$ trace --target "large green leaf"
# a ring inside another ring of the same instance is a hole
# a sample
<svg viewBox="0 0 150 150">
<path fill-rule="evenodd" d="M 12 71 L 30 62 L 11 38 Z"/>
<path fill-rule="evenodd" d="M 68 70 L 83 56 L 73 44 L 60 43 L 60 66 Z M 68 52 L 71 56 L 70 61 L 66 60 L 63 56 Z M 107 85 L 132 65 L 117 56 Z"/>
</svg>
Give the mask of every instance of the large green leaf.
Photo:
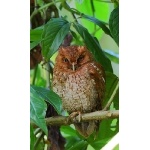
<svg viewBox="0 0 150 150">
<path fill-rule="evenodd" d="M 59 114 L 61 114 L 62 106 L 62 102 L 60 98 L 57 94 L 52 91 L 42 87 L 39 87 L 31 85 L 32 88 L 38 95 L 39 96 L 51 104 L 55 109 L 58 113 Z"/>
<path fill-rule="evenodd" d="M 45 58 L 48 59 L 56 52 L 63 41 L 65 37 L 69 31 L 70 27 L 70 23 L 65 20 L 62 18 L 54 18 L 52 19 L 48 22 L 47 23 L 44 28 L 42 36 L 42 40 L 41 44 L 42 48 L 42 53 Z"/>
<path fill-rule="evenodd" d="M 39 96 L 35 91 L 31 85 L 30 88 L 30 117 L 31 121 L 32 121 L 44 131 L 46 135 L 48 133 L 46 124 L 45 120 L 45 116 L 47 107 L 46 104 L 40 96 L 39 98 Z"/>
<path fill-rule="evenodd" d="M 109 21 L 109 25 L 111 33 L 114 39 L 118 46 L 119 44 L 119 7 L 118 7 L 114 9 L 111 13 Z"/>
<path fill-rule="evenodd" d="M 81 36 L 83 38 L 84 42 L 87 47 L 92 53 L 93 54 L 96 61 L 100 63 L 101 63 L 101 64 L 104 68 L 107 71 L 111 72 L 113 71 L 112 68 L 110 60 L 104 55 L 104 53 L 101 48 L 99 44 L 95 38 L 89 34 L 88 30 L 81 25 L 77 23 L 74 23 L 73 25 L 74 27 Z"/>
</svg>

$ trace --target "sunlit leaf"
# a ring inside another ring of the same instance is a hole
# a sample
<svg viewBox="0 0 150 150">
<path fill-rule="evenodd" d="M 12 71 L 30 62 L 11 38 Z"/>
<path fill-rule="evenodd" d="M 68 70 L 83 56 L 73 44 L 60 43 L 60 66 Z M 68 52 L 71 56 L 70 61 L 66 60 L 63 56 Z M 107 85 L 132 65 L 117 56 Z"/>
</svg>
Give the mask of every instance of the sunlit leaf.
<svg viewBox="0 0 150 150">
<path fill-rule="evenodd" d="M 62 18 L 54 18 L 52 19 L 48 22 L 47 23 L 44 28 L 42 36 L 42 40 L 41 44 L 42 48 L 42 53 L 45 58 L 48 59 L 56 52 L 63 41 L 65 37 L 69 31 L 70 27 L 70 23 L 65 20 Z"/>
<path fill-rule="evenodd" d="M 105 56 L 99 44 L 95 39 L 94 37 L 89 34 L 88 30 L 79 24 L 78 23 L 74 23 L 73 27 L 74 25 L 74 27 L 81 36 L 83 38 L 84 42 L 87 47 L 92 53 L 94 56 L 94 57 L 96 60 L 97 61 L 103 66 L 105 70 L 111 72 L 113 71 L 112 68 L 110 60 Z"/>
<path fill-rule="evenodd" d="M 104 3 L 100 3 L 99 1 L 93 0 L 85 0 L 81 3 L 77 3 L 79 2 L 74 3 L 76 4 L 76 9 L 82 13 L 80 14 L 84 13 L 86 15 L 94 17 L 105 22 L 108 22 L 109 16 L 109 9 L 110 9 L 108 4 Z M 95 32 L 95 34 L 93 35 L 98 38 L 98 39 L 102 37 L 103 33 L 103 30 L 100 30 L 96 32 L 95 31 L 96 29 L 96 24 L 92 22 L 90 22 L 87 20 L 83 18 L 83 19 L 81 18 L 80 20 L 82 25 L 86 28 L 88 29 L 89 33 L 93 33 Z"/>
<path fill-rule="evenodd" d="M 40 97 L 39 96 L 35 91 L 31 85 L 30 90 L 30 117 L 31 121 L 32 121 L 44 131 L 46 135 L 48 133 L 45 120 L 45 116 L 47 107 L 46 104 L 42 98 Z"/>
<path fill-rule="evenodd" d="M 89 144 L 87 148 L 87 150 L 96 150 Z"/>
<path fill-rule="evenodd" d="M 119 150 L 119 144 L 118 144 L 112 149 L 115 150 Z"/>
<path fill-rule="evenodd" d="M 59 114 L 61 114 L 62 106 L 62 102 L 60 98 L 57 94 L 52 91 L 42 87 L 32 86 L 34 85 L 31 86 L 34 91 L 42 98 L 51 104 L 55 109 L 58 113 Z"/>
</svg>

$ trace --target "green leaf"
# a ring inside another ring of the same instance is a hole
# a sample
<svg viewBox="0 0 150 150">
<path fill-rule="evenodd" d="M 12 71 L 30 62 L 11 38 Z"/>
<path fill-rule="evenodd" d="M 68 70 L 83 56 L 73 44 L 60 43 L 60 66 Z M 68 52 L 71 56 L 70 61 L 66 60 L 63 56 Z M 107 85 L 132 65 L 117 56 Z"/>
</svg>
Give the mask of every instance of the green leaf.
<svg viewBox="0 0 150 150">
<path fill-rule="evenodd" d="M 95 150 L 99 150 L 110 141 L 111 137 L 107 138 L 105 138 L 101 140 L 99 139 L 100 140 L 96 140 L 92 142 L 91 141 L 91 145 Z"/>
<path fill-rule="evenodd" d="M 41 37 L 43 30 L 44 29 L 38 28 L 36 29 L 30 30 L 30 41 L 41 41 L 42 38 Z"/>
<path fill-rule="evenodd" d="M 113 72 L 110 60 L 105 56 L 99 44 L 95 38 L 89 34 L 88 30 L 79 24 L 78 23 L 74 23 L 73 25 L 74 27 L 81 36 L 83 38 L 84 42 L 87 47 L 92 53 L 96 61 L 98 62 L 104 67 L 105 71 Z"/>
<path fill-rule="evenodd" d="M 30 126 L 30 150 L 33 150 L 36 139 L 35 134 L 34 136 L 34 131 L 32 126 Z"/>
<path fill-rule="evenodd" d="M 101 28 L 102 28 L 103 31 L 107 34 L 112 37 L 110 31 L 103 21 L 101 21 L 93 17 L 83 14 L 82 17 L 88 20 L 89 20 L 95 24 L 96 24 Z"/>
<path fill-rule="evenodd" d="M 45 117 L 47 106 L 46 104 L 40 96 L 39 98 L 39 96 L 35 91 L 31 85 L 30 88 L 30 117 L 31 121 L 32 121 L 44 131 L 47 136 L 48 131 L 47 130 L 46 122 L 45 121 Z"/>
<path fill-rule="evenodd" d="M 76 3 L 78 2 L 75 3 L 76 5 L 77 10 L 81 12 L 81 14 L 84 13 L 85 15 L 92 16 L 100 20 L 103 20 L 104 22 L 108 22 L 109 16 L 109 12 L 110 6 L 108 4 L 104 3 L 100 3 L 99 1 L 93 0 L 94 1 L 90 0 L 85 0 L 81 3 L 83 4 Z M 103 30 L 98 30 L 100 31 L 95 32 L 96 30 L 96 24 L 92 22 L 90 22 L 87 20 L 83 18 L 82 19 L 81 17 L 80 22 L 84 27 L 88 29 L 89 33 L 95 33 L 94 36 L 98 38 L 99 39 L 101 38 L 103 34 Z"/>
<path fill-rule="evenodd" d="M 47 23 L 44 28 L 42 36 L 42 40 L 43 39 L 41 43 L 42 49 L 42 53 L 45 58 L 48 59 L 56 52 L 63 41 L 65 37 L 69 31 L 70 27 L 70 23 L 65 20 L 62 18 L 54 18 L 52 19 L 48 22 Z"/>
<path fill-rule="evenodd" d="M 112 61 L 116 63 L 119 63 L 119 54 L 116 53 L 110 50 L 103 50 L 106 56 Z"/>
<path fill-rule="evenodd" d="M 88 145 L 88 143 L 86 141 L 82 140 L 78 142 L 77 142 L 72 145 L 73 146 L 67 149 L 68 150 L 86 150 L 86 148 Z"/>
<path fill-rule="evenodd" d="M 42 65 L 38 65 L 37 68 L 36 72 L 34 71 L 36 70 L 30 70 L 30 75 L 31 83 L 33 83 L 33 81 L 35 74 L 36 73 L 36 77 L 34 83 L 34 85 L 42 87 L 45 87 L 46 85 L 46 80 L 43 75 L 43 69 Z"/>
<path fill-rule="evenodd" d="M 62 106 L 62 102 L 60 98 L 57 94 L 50 90 L 46 89 L 42 87 L 39 87 L 31 85 L 32 88 L 37 94 L 39 96 L 48 102 L 54 107 L 58 114 L 61 114 Z"/>
<path fill-rule="evenodd" d="M 61 126 L 61 132 L 65 132 L 64 133 L 68 135 L 66 136 L 73 136 L 73 137 L 77 136 L 76 132 L 77 131 L 72 128 L 73 127 L 67 126 Z"/>
<path fill-rule="evenodd" d="M 65 150 L 67 150 L 73 146 L 74 144 L 79 142 L 80 141 L 82 140 L 76 136 L 67 136 L 69 137 L 65 137 L 66 141 L 65 148 Z"/>
<path fill-rule="evenodd" d="M 96 150 L 89 144 L 87 148 L 87 150 Z"/>
<path fill-rule="evenodd" d="M 76 2 L 80 4 L 83 3 L 84 0 L 75 0 Z"/>
<path fill-rule="evenodd" d="M 119 150 L 119 144 L 118 144 L 112 149 L 115 150 Z"/>
<path fill-rule="evenodd" d="M 119 7 L 118 7 L 114 9 L 111 13 L 109 21 L 109 25 L 111 33 L 114 39 L 118 46 L 119 46 Z"/>
<path fill-rule="evenodd" d="M 30 44 L 30 51 L 32 49 L 40 43 L 40 41 L 35 41 L 31 43 Z"/>
</svg>

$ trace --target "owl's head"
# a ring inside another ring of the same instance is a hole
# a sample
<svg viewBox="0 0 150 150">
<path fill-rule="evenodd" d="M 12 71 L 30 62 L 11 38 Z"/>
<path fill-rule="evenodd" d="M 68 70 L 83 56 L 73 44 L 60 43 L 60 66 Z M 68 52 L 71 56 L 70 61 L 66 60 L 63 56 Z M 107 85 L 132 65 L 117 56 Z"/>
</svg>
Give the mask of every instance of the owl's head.
<svg viewBox="0 0 150 150">
<path fill-rule="evenodd" d="M 57 67 L 64 68 L 62 69 L 67 69 L 75 71 L 76 70 L 84 64 L 93 60 L 92 56 L 91 54 L 85 46 L 69 46 L 65 47 L 60 47 L 58 52 L 58 56 L 56 58 Z"/>
</svg>

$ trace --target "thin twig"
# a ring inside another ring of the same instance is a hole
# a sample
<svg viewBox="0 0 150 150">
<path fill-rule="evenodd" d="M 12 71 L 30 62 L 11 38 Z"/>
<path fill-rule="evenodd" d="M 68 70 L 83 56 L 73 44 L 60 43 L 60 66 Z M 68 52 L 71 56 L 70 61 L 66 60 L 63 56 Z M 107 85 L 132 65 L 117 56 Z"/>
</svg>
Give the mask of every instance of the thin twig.
<svg viewBox="0 0 150 150">
<path fill-rule="evenodd" d="M 117 93 L 117 91 L 119 88 L 119 82 L 118 82 L 109 100 L 106 105 L 103 109 L 103 111 L 109 110 L 108 109 L 110 106 L 116 93 Z"/>
</svg>

